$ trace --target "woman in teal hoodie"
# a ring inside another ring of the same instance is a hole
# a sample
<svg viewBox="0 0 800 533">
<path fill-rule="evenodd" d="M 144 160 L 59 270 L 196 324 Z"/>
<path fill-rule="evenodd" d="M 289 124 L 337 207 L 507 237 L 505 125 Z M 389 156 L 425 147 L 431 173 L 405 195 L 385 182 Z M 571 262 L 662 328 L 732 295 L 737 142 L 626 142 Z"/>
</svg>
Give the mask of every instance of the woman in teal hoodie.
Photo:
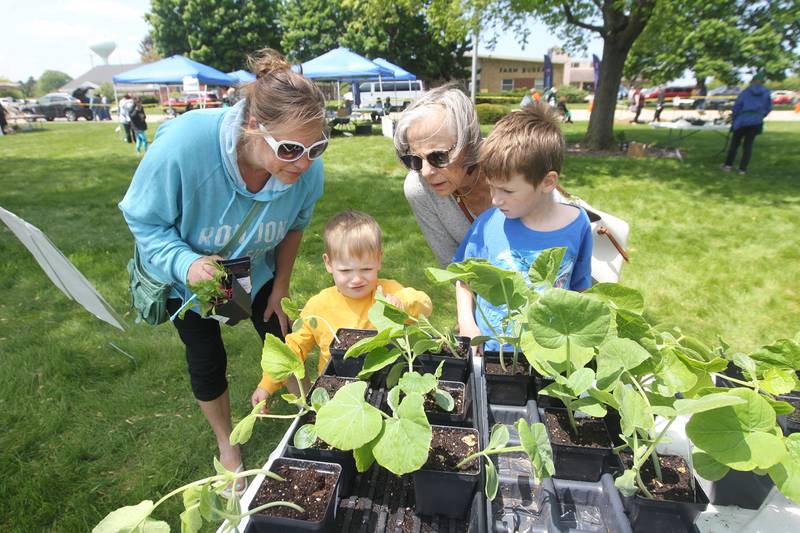
<svg viewBox="0 0 800 533">
<path fill-rule="evenodd" d="M 250 256 L 251 264 L 252 321 L 262 340 L 267 332 L 283 338 L 289 323 L 279 304 L 282 297 L 288 296 L 289 282 L 302 234 L 323 191 L 323 166 L 320 157 L 326 148 L 324 98 L 318 87 L 304 76 L 293 72 L 284 57 L 266 48 L 250 58 L 250 66 L 258 79 L 246 87 L 246 97 L 231 108 L 192 111 L 161 126 L 136 172 L 126 195 L 119 205 L 133 235 L 143 266 L 151 275 L 172 286 L 168 307 L 172 314 L 185 305 L 192 305 L 192 293 L 186 285 L 214 276 L 213 262 L 254 206 L 253 217 L 226 258 Z M 183 319 L 175 318 L 173 322 L 185 346 L 190 380 L 195 397 L 216 436 L 222 464 L 231 471 L 242 467 L 239 447 L 230 447 L 231 418 L 226 370 L 227 358 L 218 321 L 200 316 L 192 307 Z"/>
</svg>

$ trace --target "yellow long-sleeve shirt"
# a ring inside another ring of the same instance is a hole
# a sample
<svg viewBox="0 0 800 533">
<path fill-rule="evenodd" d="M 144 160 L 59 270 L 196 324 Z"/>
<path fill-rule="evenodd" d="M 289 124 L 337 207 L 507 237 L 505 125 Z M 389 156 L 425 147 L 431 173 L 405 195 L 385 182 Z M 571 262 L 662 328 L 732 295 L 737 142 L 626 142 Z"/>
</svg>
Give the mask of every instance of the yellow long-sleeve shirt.
<svg viewBox="0 0 800 533">
<path fill-rule="evenodd" d="M 335 286 L 323 290 L 311 298 L 300 313 L 301 317 L 317 316 L 326 320 L 335 331 L 341 328 L 372 329 L 373 325 L 369 322 L 368 313 L 375 301 L 374 294 L 360 299 L 355 299 L 343 296 Z M 308 321 L 304 321 L 301 329 L 286 336 L 285 343 L 304 361 L 314 346 L 319 346 L 320 352 L 318 367 L 321 374 L 330 359 L 329 346 L 334 336 L 323 320 L 318 320 L 315 327 L 311 327 Z M 432 310 L 432 302 L 426 293 L 410 288 L 405 288 L 394 280 L 378 279 L 378 285 L 384 294 L 395 296 L 402 302 L 405 310 L 410 316 L 429 316 Z M 271 394 L 280 389 L 286 383 L 274 380 L 265 373 L 258 386 Z M 264 352 L 262 357 L 269 357 L 268 353 Z"/>
</svg>

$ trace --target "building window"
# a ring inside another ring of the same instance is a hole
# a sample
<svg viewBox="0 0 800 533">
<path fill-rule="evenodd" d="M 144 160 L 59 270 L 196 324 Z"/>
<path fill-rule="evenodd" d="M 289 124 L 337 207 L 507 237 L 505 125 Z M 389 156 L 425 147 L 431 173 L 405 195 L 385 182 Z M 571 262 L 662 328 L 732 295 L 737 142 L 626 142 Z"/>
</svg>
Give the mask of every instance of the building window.
<svg viewBox="0 0 800 533">
<path fill-rule="evenodd" d="M 512 79 L 503 79 L 501 85 L 501 90 L 504 91 L 510 91 L 514 89 L 514 80 Z"/>
<path fill-rule="evenodd" d="M 580 62 L 573 62 L 571 65 L 572 68 L 580 68 Z"/>
</svg>

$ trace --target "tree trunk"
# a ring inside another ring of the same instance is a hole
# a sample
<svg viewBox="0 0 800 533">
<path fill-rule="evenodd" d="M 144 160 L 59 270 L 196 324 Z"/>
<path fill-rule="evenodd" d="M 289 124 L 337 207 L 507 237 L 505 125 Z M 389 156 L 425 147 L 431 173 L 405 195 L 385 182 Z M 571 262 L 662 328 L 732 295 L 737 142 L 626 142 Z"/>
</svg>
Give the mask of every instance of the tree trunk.
<svg viewBox="0 0 800 533">
<path fill-rule="evenodd" d="M 598 86 L 595 90 L 595 97 L 585 141 L 589 148 L 594 150 L 601 149 L 609 149 L 615 144 L 613 130 L 613 123 L 617 102 L 618 89 L 621 81 L 624 65 L 630 46 L 622 49 L 614 47 L 607 39 L 604 44 L 602 61 L 600 68 Z"/>
</svg>

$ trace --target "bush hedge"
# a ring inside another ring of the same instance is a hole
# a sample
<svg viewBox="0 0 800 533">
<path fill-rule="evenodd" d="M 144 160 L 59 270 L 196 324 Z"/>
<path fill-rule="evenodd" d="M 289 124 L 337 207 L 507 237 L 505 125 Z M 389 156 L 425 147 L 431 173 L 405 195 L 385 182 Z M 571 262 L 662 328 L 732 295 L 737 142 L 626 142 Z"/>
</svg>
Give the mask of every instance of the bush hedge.
<svg viewBox="0 0 800 533">
<path fill-rule="evenodd" d="M 494 124 L 511 111 L 508 106 L 484 103 L 476 104 L 476 109 L 478 114 L 479 120 L 481 124 Z"/>
</svg>

